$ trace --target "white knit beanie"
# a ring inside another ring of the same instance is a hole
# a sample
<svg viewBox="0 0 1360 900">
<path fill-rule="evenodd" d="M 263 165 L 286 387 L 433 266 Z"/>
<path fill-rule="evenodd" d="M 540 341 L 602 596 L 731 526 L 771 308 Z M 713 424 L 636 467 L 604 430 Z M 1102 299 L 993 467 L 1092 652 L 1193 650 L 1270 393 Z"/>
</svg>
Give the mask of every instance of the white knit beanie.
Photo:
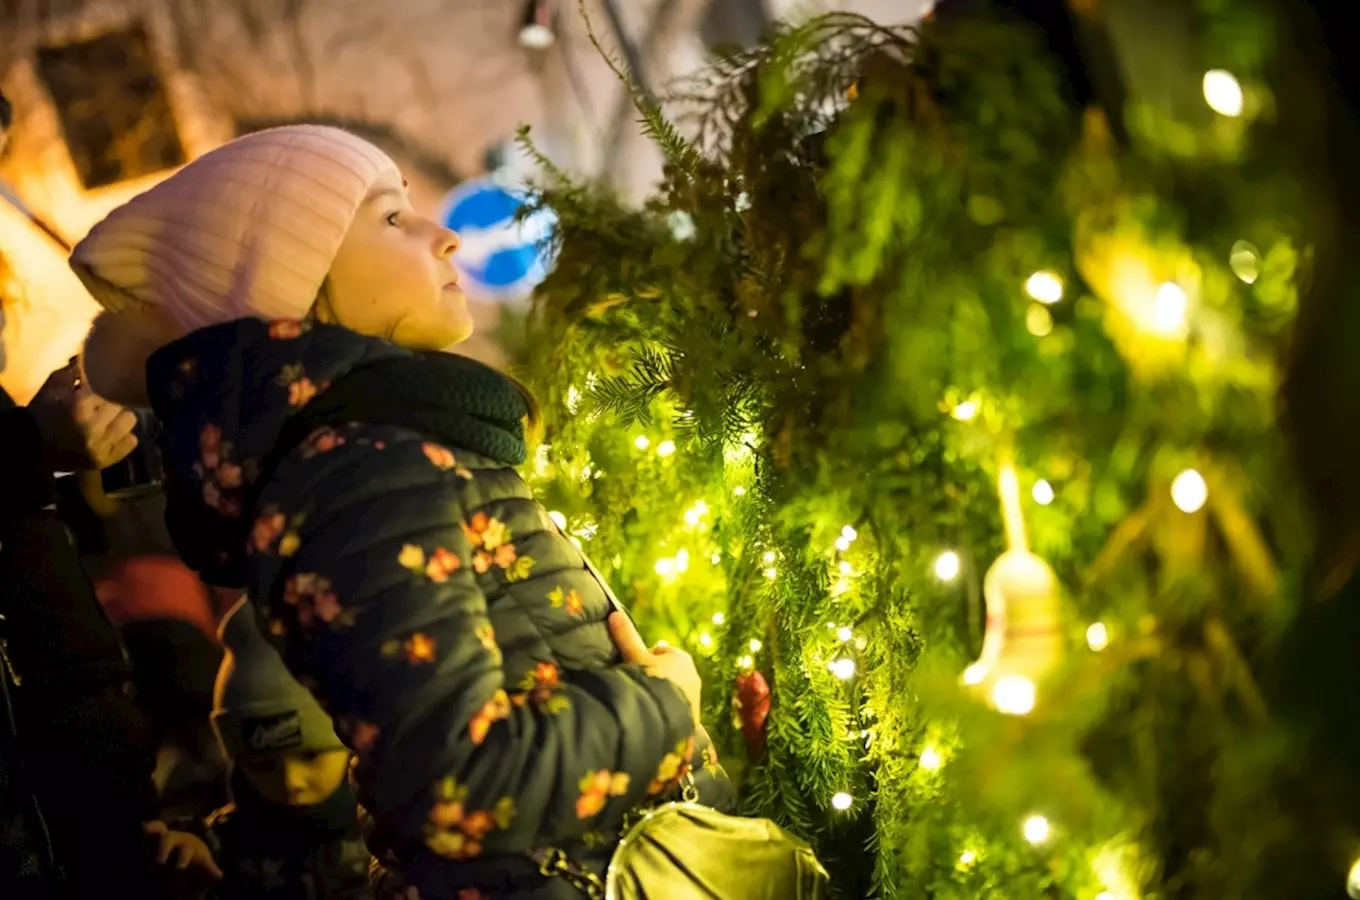
<svg viewBox="0 0 1360 900">
<path fill-rule="evenodd" d="M 209 152 L 109 214 L 75 247 L 69 263 L 95 298 L 119 322 L 102 315 L 85 347 L 85 373 L 93 391 L 116 401 L 136 385 L 143 396 L 145 357 L 168 341 L 202 327 L 252 316 L 267 320 L 303 318 L 312 307 L 343 238 L 369 188 L 384 170 L 398 170 L 394 162 L 377 147 L 341 129 L 299 124 L 246 135 Z"/>
<path fill-rule="evenodd" d="M 330 717 L 308 691 L 291 676 L 279 655 L 259 631 L 256 611 L 248 599 L 242 599 L 227 615 L 219 631 L 226 653 L 217 677 L 211 723 L 226 757 L 234 761 L 242 756 L 294 751 L 313 752 L 346 749 L 335 733 Z"/>
</svg>

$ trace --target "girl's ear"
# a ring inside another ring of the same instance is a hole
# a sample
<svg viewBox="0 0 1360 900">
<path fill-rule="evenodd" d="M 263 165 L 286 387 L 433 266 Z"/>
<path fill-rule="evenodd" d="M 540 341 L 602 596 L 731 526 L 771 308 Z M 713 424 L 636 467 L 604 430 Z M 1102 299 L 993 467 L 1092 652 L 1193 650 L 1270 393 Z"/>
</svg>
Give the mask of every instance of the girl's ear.
<svg viewBox="0 0 1360 900">
<path fill-rule="evenodd" d="M 166 312 L 153 308 L 120 312 L 102 312 L 95 319 L 85 342 L 81 360 L 83 375 L 86 383 L 94 394 L 120 405 L 145 408 L 150 406 L 146 382 L 146 362 L 155 351 L 185 335 L 185 329 Z"/>
</svg>

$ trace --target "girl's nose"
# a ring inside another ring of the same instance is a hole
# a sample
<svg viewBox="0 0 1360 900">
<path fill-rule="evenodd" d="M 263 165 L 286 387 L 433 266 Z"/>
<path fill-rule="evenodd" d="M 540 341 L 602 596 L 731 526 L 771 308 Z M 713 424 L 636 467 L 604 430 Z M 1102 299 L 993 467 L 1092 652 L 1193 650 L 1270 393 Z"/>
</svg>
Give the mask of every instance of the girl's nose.
<svg viewBox="0 0 1360 900">
<path fill-rule="evenodd" d="M 446 259 L 452 256 L 461 244 L 460 239 L 457 233 L 443 226 L 439 226 L 439 231 L 436 242 L 436 254 L 442 259 Z"/>
</svg>

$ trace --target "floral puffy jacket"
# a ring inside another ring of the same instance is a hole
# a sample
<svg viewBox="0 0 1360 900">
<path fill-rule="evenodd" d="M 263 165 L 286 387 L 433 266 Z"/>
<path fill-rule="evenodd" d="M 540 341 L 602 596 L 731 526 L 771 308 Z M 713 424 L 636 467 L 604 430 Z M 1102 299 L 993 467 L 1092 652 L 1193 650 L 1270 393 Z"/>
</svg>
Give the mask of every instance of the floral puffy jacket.
<svg viewBox="0 0 1360 900">
<path fill-rule="evenodd" d="M 149 386 L 164 433 L 169 525 L 183 556 L 212 583 L 248 588 L 289 666 L 331 712 L 341 739 L 357 753 L 355 776 L 362 800 L 397 856 L 426 854 L 457 863 L 557 846 L 608 846 L 629 813 L 672 794 L 691 773 L 707 802 L 726 806 L 730 785 L 706 747 L 698 747 L 689 706 L 674 686 L 620 662 L 606 625 L 610 604 L 576 547 L 558 532 L 512 466 L 432 440 L 409 428 L 358 423 L 318 430 L 277 464 L 267 485 L 255 484 L 287 421 L 331 383 L 355 368 L 407 352 L 336 327 L 245 320 L 201 330 L 157 353 L 149 364 Z"/>
</svg>

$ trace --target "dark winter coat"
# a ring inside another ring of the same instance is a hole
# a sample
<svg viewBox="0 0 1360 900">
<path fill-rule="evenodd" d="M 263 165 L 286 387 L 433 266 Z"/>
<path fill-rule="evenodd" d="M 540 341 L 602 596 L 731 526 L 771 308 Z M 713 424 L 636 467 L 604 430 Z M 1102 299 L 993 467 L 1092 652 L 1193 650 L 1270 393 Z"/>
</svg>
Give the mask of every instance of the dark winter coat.
<svg viewBox="0 0 1360 900">
<path fill-rule="evenodd" d="M 573 896 L 555 881 L 546 886 L 531 864 L 508 891 L 504 873 L 518 870 L 529 852 L 555 846 L 602 863 L 626 814 L 673 794 L 693 767 L 704 799 L 725 806 L 729 787 L 716 763 L 705 767 L 687 702 L 676 686 L 620 661 L 605 623 L 612 606 L 576 547 L 556 529 L 513 467 L 523 460 L 523 400 L 507 379 L 471 361 L 441 354 L 417 355 L 336 327 L 244 320 L 199 331 L 153 355 L 147 370 L 153 404 L 164 426 L 169 524 L 187 562 L 217 584 L 248 587 L 291 669 L 331 711 L 342 739 L 357 753 L 360 800 L 378 822 L 378 844 L 425 900 L 466 896 Z M 268 462 L 281 434 L 297 434 L 295 415 L 350 423 L 317 430 L 274 466 Z"/>
<path fill-rule="evenodd" d="M 371 900 L 375 896 L 369 885 L 370 856 L 360 832 L 357 802 L 349 785 L 344 783 L 329 799 L 313 807 L 299 808 L 282 807 L 260 798 L 242 777 L 233 777 L 233 803 L 215 813 L 207 822 L 211 845 L 224 876 L 213 895 L 213 900 Z"/>
<path fill-rule="evenodd" d="M 57 867 L 64 869 L 72 896 L 95 896 L 115 888 L 150 896 L 151 852 L 141 826 L 155 814 L 154 751 L 146 721 L 134 702 L 128 668 L 114 629 L 103 613 L 84 574 L 67 529 L 50 507 L 55 501 L 52 479 L 42 465 L 42 438 L 28 410 L 16 406 L 0 412 L 0 634 L 5 652 L 0 660 L 0 867 L 0 894 L 18 896 L 19 889 L 4 886 L 19 873 L 52 875 Z"/>
</svg>

